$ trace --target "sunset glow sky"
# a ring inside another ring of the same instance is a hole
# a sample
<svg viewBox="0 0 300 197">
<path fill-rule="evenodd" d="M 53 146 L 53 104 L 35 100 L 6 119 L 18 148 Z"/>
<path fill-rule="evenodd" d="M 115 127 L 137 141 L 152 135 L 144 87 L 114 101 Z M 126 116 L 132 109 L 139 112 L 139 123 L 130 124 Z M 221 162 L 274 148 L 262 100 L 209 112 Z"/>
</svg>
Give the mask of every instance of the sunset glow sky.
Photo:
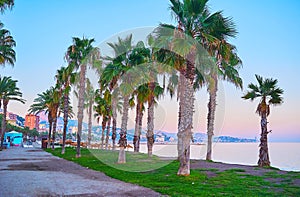
<svg viewBox="0 0 300 197">
<path fill-rule="evenodd" d="M 254 75 L 258 74 L 264 77 L 270 77 L 278 79 L 279 85 L 284 91 L 284 103 L 280 106 L 271 107 L 271 114 L 269 118 L 269 126 L 272 132 L 269 136 L 271 141 L 300 141 L 300 107 L 299 103 L 300 95 L 300 57 L 300 1 L 294 0 L 283 1 L 263 0 L 244 1 L 230 0 L 210 0 L 209 4 L 212 11 L 224 10 L 224 15 L 233 17 L 239 33 L 237 38 L 230 40 L 236 46 L 243 63 L 240 73 L 244 84 L 244 90 L 239 90 L 226 82 L 220 84 L 216 130 L 216 134 L 253 138 L 260 136 L 259 117 L 255 112 L 258 101 L 253 102 L 241 100 L 241 96 L 245 93 L 247 86 L 250 82 L 256 83 Z M 54 76 L 57 69 L 66 64 L 64 56 L 68 46 L 72 44 L 72 37 L 82 37 L 95 38 L 97 46 L 103 43 L 112 36 L 127 30 L 146 27 L 154 27 L 161 23 L 175 23 L 170 13 L 169 6 L 169 1 L 163 0 L 125 0 L 106 1 L 92 0 L 83 1 L 77 0 L 32 0 L 28 1 L 16 0 L 12 11 L 7 11 L 1 16 L 1 20 L 11 32 L 17 43 L 16 51 L 17 55 L 17 60 L 14 68 L 8 65 L 4 68 L 0 66 L 0 74 L 13 77 L 19 81 L 18 85 L 22 91 L 24 97 L 27 101 L 25 105 L 11 102 L 9 106 L 9 110 L 24 117 L 35 96 L 55 84 Z M 156 129 L 177 132 L 177 115 L 178 103 L 174 100 L 170 102 L 166 97 L 161 100 L 157 110 L 156 123 Z M 194 131 L 205 132 L 206 125 L 207 101 L 207 94 L 205 89 L 197 94 L 196 109 Z"/>
</svg>

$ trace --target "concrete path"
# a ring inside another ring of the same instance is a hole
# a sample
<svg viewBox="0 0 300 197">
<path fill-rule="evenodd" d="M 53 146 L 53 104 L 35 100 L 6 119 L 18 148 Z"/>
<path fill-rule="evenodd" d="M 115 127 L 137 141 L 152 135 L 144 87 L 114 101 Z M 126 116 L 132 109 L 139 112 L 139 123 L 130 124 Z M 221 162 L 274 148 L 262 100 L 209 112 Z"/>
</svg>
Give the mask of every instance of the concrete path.
<svg viewBox="0 0 300 197">
<path fill-rule="evenodd" d="M 14 147 L 6 150 L 0 151 L 0 197 L 35 196 L 106 196 L 161 196 L 160 194 L 146 188 L 127 183 L 111 178 L 100 172 L 97 172 L 80 166 L 74 163 L 54 156 L 46 152 L 39 148 L 24 148 Z"/>
</svg>

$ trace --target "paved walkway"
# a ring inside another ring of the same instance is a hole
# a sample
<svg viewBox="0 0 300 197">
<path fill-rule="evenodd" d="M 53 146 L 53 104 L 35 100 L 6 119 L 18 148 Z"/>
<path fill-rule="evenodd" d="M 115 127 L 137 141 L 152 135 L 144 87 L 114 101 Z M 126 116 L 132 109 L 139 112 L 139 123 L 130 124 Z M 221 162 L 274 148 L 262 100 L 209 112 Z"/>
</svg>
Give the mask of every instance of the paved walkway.
<svg viewBox="0 0 300 197">
<path fill-rule="evenodd" d="M 24 148 L 14 147 L 6 150 L 0 151 L 0 197 L 35 196 L 116 196 L 160 196 L 160 194 L 146 188 L 127 183 L 111 178 L 100 172 L 97 172 L 80 166 L 74 163 L 54 156 L 38 148 Z"/>
</svg>

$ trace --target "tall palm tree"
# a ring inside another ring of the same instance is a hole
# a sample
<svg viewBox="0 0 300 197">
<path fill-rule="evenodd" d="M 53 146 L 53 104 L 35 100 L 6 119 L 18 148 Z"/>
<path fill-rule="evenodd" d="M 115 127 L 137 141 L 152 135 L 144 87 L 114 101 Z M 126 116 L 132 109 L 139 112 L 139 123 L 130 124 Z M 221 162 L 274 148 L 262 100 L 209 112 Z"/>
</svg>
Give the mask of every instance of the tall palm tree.
<svg viewBox="0 0 300 197">
<path fill-rule="evenodd" d="M 79 83 L 80 85 L 79 90 L 78 109 L 77 120 L 78 118 L 78 123 L 77 142 L 76 157 L 81 157 L 80 150 L 81 139 L 82 127 L 83 118 L 84 102 L 84 96 L 86 80 L 86 73 L 87 65 L 89 64 L 91 65 L 97 58 L 98 60 L 99 52 L 98 48 L 93 47 L 94 39 L 88 39 L 84 38 L 82 39 L 75 37 L 73 39 L 73 45 L 72 45 L 67 49 L 66 58 L 69 64 L 75 65 L 74 66 L 74 68 L 77 69 L 80 67 L 80 78 Z"/>
<path fill-rule="evenodd" d="M 15 52 L 13 48 L 14 47 L 16 46 L 16 43 L 10 33 L 9 30 L 5 29 L 3 29 L 4 24 L 0 22 L 0 65 L 3 66 L 7 63 L 13 66 L 16 60 L 16 56 Z"/>
<path fill-rule="evenodd" d="M 103 86 L 109 86 L 111 91 L 118 87 L 118 91 L 123 98 L 122 116 L 121 125 L 120 137 L 119 142 L 120 150 L 119 152 L 118 163 L 126 163 L 125 149 L 127 145 L 127 125 L 128 119 L 129 101 L 129 97 L 132 92 L 131 87 L 127 85 L 130 84 L 126 81 L 130 78 L 127 76 L 123 78 L 121 77 L 130 69 L 129 58 L 128 58 L 133 46 L 132 45 L 132 35 L 130 35 L 124 39 L 118 38 L 118 43 L 107 43 L 114 51 L 114 57 L 106 57 L 107 60 L 110 60 L 110 62 L 105 68 L 103 72 L 100 80 Z M 111 107 L 116 107 L 115 105 Z M 115 109 L 112 110 L 115 111 Z M 115 113 L 112 114 L 115 115 Z"/>
<path fill-rule="evenodd" d="M 14 0 L 0 0 L 0 12 L 3 14 L 5 10 L 10 9 L 12 9 L 14 5 Z"/>
<path fill-rule="evenodd" d="M 260 101 L 257 107 L 256 112 L 261 118 L 261 134 L 260 143 L 259 148 L 260 146 L 259 155 L 258 166 L 262 167 L 266 166 L 270 166 L 269 154 L 268 149 L 268 140 L 267 135 L 272 131 L 268 131 L 267 124 L 268 124 L 267 117 L 270 113 L 270 105 L 279 105 L 283 103 L 282 95 L 284 91 L 277 86 L 278 80 L 270 78 L 263 79 L 260 75 L 255 75 L 256 79 L 257 79 L 258 85 L 251 83 L 248 85 L 249 91 L 241 98 L 245 99 L 249 99 L 252 101 L 257 98 L 260 98 Z"/>
<path fill-rule="evenodd" d="M 147 113 L 147 134 L 146 132 L 147 140 L 147 148 L 148 156 L 151 157 L 152 157 L 153 148 L 154 140 L 154 112 L 155 98 L 159 98 L 164 93 L 164 89 L 157 83 L 153 82 L 151 82 L 148 84 L 149 92 L 148 90 L 147 100 L 148 106 Z"/>
<path fill-rule="evenodd" d="M 207 118 L 207 134 L 208 138 L 206 160 L 212 160 L 212 138 L 214 134 L 214 121 L 215 117 L 216 103 L 218 87 L 218 82 L 219 78 L 228 81 L 233 84 L 238 88 L 242 89 L 242 80 L 239 75 L 238 70 L 237 70 L 242 63 L 236 52 L 236 48 L 232 45 L 228 43 L 224 40 L 221 40 L 211 54 L 213 57 L 213 53 L 216 57 L 216 67 L 208 78 L 209 81 L 207 90 L 209 94 L 208 113 Z"/>
<path fill-rule="evenodd" d="M 91 82 L 87 77 L 86 82 L 86 90 L 85 97 L 86 103 L 85 101 L 85 106 L 87 110 L 88 116 L 88 136 L 87 145 L 90 146 L 91 142 L 92 135 L 91 137 L 92 131 L 92 115 L 93 105 L 95 101 L 95 92 Z"/>
<path fill-rule="evenodd" d="M 115 150 L 116 146 L 117 130 L 116 132 L 117 126 L 117 112 L 122 113 L 122 99 L 120 93 L 119 95 L 119 90 L 120 89 L 116 88 L 111 92 L 111 105 L 110 107 L 112 111 L 112 117 L 111 115 L 112 123 L 112 150 Z"/>
<path fill-rule="evenodd" d="M 119 79 L 122 72 L 123 72 L 121 66 L 118 64 L 113 64 L 113 62 L 112 58 L 108 58 L 111 59 L 109 64 L 105 67 L 100 77 L 99 82 L 100 86 L 100 90 L 109 89 L 112 95 L 112 101 L 111 105 L 112 113 L 112 149 L 115 150 L 116 146 L 116 142 L 115 142 L 117 135 L 116 128 L 117 130 L 117 111 L 119 107 L 119 103 L 121 99 L 121 97 L 118 86 L 118 79 Z M 117 54 L 116 51 L 115 54 Z"/>
<path fill-rule="evenodd" d="M 207 152 L 206 159 L 211 161 L 212 155 L 212 138 L 214 134 L 214 122 L 216 106 L 216 102 L 218 87 L 218 80 L 219 76 L 231 82 L 236 86 L 242 88 L 242 81 L 238 74 L 237 69 L 241 62 L 241 61 L 237 55 L 235 47 L 227 42 L 228 39 L 236 36 L 237 32 L 235 25 L 230 17 L 224 17 L 221 11 L 220 11 L 207 16 L 205 20 L 201 21 L 201 27 L 203 27 L 201 30 L 202 34 L 201 39 L 202 46 L 208 51 L 209 55 L 215 59 L 216 64 L 209 77 L 208 91 L 209 95 L 208 111 L 207 120 L 207 133 L 208 137 Z"/>
<path fill-rule="evenodd" d="M 149 93 L 148 84 L 144 84 L 140 86 L 134 91 L 134 94 L 136 94 L 136 101 L 137 99 L 136 108 L 136 113 L 135 126 L 134 139 L 133 137 L 134 152 L 139 152 L 140 144 L 140 137 L 142 129 L 142 121 L 145 107 L 144 104 L 147 100 L 147 96 Z"/>
<path fill-rule="evenodd" d="M 135 75 L 133 72 L 131 77 L 134 77 L 137 81 L 137 86 L 134 91 L 132 95 L 136 95 L 136 112 L 135 129 L 133 141 L 134 147 L 134 152 L 139 152 L 140 141 L 140 137 L 142 128 L 142 121 L 143 117 L 144 105 L 147 101 L 147 97 L 149 94 L 148 82 L 147 79 L 146 80 L 147 83 L 143 83 L 142 79 L 143 80 L 144 80 L 149 77 L 143 77 L 145 76 L 141 73 L 144 69 L 149 70 L 149 67 L 152 66 L 151 57 L 151 52 L 149 48 L 145 47 L 145 46 L 144 42 L 140 41 L 139 41 L 133 49 L 129 56 L 129 63 L 131 67 L 135 67 L 134 70 L 138 76 L 133 76 Z"/>
<path fill-rule="evenodd" d="M 17 80 L 12 80 L 11 77 L 1 77 L 0 75 L 0 103 L 4 104 L 3 105 L 3 116 L 2 120 L 1 137 L 1 144 L 0 149 L 2 149 L 5 131 L 6 131 L 6 120 L 7 106 L 8 108 L 9 101 L 13 100 L 18 101 L 22 103 L 25 103 L 25 100 L 21 98 L 22 96 L 22 94 L 17 86 Z M 1 104 L 0 106 L 1 108 Z"/>
<path fill-rule="evenodd" d="M 104 98 L 105 104 L 105 108 L 106 108 L 104 116 L 106 120 L 107 127 L 106 128 L 106 132 L 105 145 L 105 149 L 108 149 L 109 142 L 110 128 L 112 117 L 112 96 L 109 90 L 107 88 L 106 91 L 105 91 L 103 96 Z"/>
<path fill-rule="evenodd" d="M 53 121 L 52 130 L 52 150 L 54 150 L 54 144 L 56 137 L 57 117 L 58 119 L 59 115 L 59 112 L 61 104 L 61 93 L 57 86 L 50 89 L 50 90 L 52 93 L 50 102 L 48 102 L 48 108 L 52 117 L 51 117 Z"/>
<path fill-rule="evenodd" d="M 111 105 L 111 95 L 109 90 L 105 90 L 104 93 L 100 92 L 100 90 L 97 90 L 96 93 L 95 98 L 96 106 L 94 106 L 94 110 L 96 111 L 95 117 L 97 117 L 97 121 L 99 122 L 101 116 L 102 118 L 102 131 L 101 144 L 101 148 L 105 147 L 104 146 L 104 140 L 106 125 L 107 127 L 106 138 L 105 142 L 106 146 L 106 150 L 108 147 L 108 143 L 110 128 L 110 123 L 112 114 Z"/>
<path fill-rule="evenodd" d="M 183 2 L 179 0 L 170 0 L 171 3 L 170 8 L 178 24 L 176 27 L 172 25 L 162 24 L 156 29 L 156 39 L 161 43 L 157 46 L 161 46 L 165 42 L 164 46 L 162 47 L 174 53 L 169 57 L 179 57 L 184 58 L 184 61 L 175 61 L 174 67 L 179 73 L 178 93 L 179 103 L 178 132 L 178 154 L 180 165 L 177 175 L 190 175 L 190 141 L 192 137 L 193 114 L 194 108 L 194 91 L 193 87 L 195 78 L 195 73 L 197 69 L 201 71 L 199 66 L 201 61 L 199 59 L 204 57 L 202 54 L 201 39 L 204 33 L 201 28 L 201 23 L 209 14 L 209 12 L 206 4 L 208 0 L 183 0 Z"/>
<path fill-rule="evenodd" d="M 178 20 L 179 25 L 177 29 L 184 29 L 186 34 L 197 40 L 202 47 L 207 50 L 209 56 L 214 57 L 216 64 L 208 63 L 212 68 L 209 69 L 209 76 L 203 76 L 201 78 L 205 77 L 208 84 L 208 90 L 210 97 L 208 105 L 208 121 L 207 125 L 208 131 L 208 138 L 207 159 L 211 160 L 211 151 L 212 139 L 214 128 L 214 119 L 215 115 L 218 78 L 219 73 L 230 74 L 222 76 L 232 82 L 234 82 L 236 86 L 241 87 L 241 80 L 236 71 L 233 67 L 238 65 L 241 61 L 232 64 L 232 57 L 235 56 L 237 61 L 239 59 L 236 55 L 234 47 L 226 42 L 227 39 L 235 36 L 237 32 L 231 18 L 223 16 L 221 11 L 217 12 L 211 14 L 207 6 L 208 0 L 200 1 L 201 0 L 183 1 L 183 4 L 178 0 L 171 0 L 172 4 L 171 8 Z M 195 72 L 201 75 L 203 75 L 203 69 L 208 69 L 202 66 L 196 68 Z M 224 71 L 223 65 L 227 64 L 227 68 L 232 65 L 232 68 Z M 192 56 L 186 56 L 189 63 L 191 59 L 193 60 Z M 183 87 L 183 84 L 179 81 L 179 88 Z M 199 63 L 204 64 L 202 59 Z M 228 73 L 229 70 L 235 72 Z M 184 94 L 179 94 L 179 99 L 182 95 Z M 181 75 L 179 79 L 183 79 Z M 196 59 L 195 62 L 200 61 Z M 181 108 L 184 105 L 180 105 Z"/>
<path fill-rule="evenodd" d="M 63 131 L 63 137 L 62 150 L 61 154 L 64 154 L 65 152 L 65 146 L 66 136 L 67 130 L 68 118 L 72 113 L 71 114 L 72 111 L 70 107 L 70 100 L 69 96 L 71 88 L 71 85 L 75 83 L 76 73 L 73 72 L 72 64 L 67 67 L 61 67 L 57 72 L 56 79 L 57 77 L 57 82 L 60 87 L 61 93 L 63 96 L 63 114 L 64 114 L 63 118 L 64 122 Z"/>
<path fill-rule="evenodd" d="M 88 133 L 87 144 L 89 148 L 91 142 L 92 136 L 92 120 L 93 106 L 95 102 L 95 91 L 93 86 L 89 78 L 86 78 L 86 84 L 84 98 L 84 110 L 85 108 L 88 115 Z M 75 81 L 75 86 L 74 93 L 77 99 L 79 98 L 78 89 L 79 91 L 80 86 L 79 82 L 78 84 L 79 79 L 77 74 Z"/>
</svg>

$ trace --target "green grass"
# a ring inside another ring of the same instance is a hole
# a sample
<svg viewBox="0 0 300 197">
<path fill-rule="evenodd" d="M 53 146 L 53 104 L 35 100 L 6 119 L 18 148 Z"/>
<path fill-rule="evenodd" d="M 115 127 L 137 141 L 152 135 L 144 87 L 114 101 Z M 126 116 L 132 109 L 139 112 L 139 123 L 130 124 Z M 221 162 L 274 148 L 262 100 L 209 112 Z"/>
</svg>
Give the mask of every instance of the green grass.
<svg viewBox="0 0 300 197">
<path fill-rule="evenodd" d="M 276 170 L 270 172 L 262 176 L 254 176 L 244 173 L 244 169 L 232 169 L 221 172 L 216 169 L 199 169 L 191 170 L 191 175 L 187 177 L 176 176 L 179 164 L 177 161 L 166 161 L 156 157 L 150 159 L 144 154 L 138 154 L 126 152 L 127 164 L 116 164 L 118 152 L 98 150 L 90 151 L 86 149 L 81 149 L 81 158 L 75 158 L 75 149 L 67 148 L 64 155 L 60 155 L 61 149 L 51 150 L 46 150 L 52 154 L 77 163 L 83 166 L 94 170 L 103 172 L 109 176 L 123 181 L 132 183 L 152 189 L 164 195 L 175 196 L 300 196 L 300 186 L 291 185 L 290 183 L 295 179 L 299 179 L 300 173 L 287 173 L 283 175 L 278 174 Z M 279 184 L 269 180 L 268 178 L 280 178 L 284 180 Z M 208 177 L 204 171 L 210 171 L 216 173 L 216 176 Z"/>
<path fill-rule="evenodd" d="M 127 163 L 123 164 L 119 164 L 117 163 L 119 151 L 102 150 L 96 149 L 89 149 L 90 152 L 99 160 L 105 164 L 117 169 L 125 171 L 134 172 L 141 172 L 150 171 L 154 169 L 160 168 L 170 163 L 172 161 L 170 160 L 161 160 L 158 156 L 154 156 L 150 158 L 149 159 L 147 155 L 140 153 L 125 154 L 127 155 L 126 156 Z M 142 161 L 143 165 L 140 165 Z"/>
</svg>

